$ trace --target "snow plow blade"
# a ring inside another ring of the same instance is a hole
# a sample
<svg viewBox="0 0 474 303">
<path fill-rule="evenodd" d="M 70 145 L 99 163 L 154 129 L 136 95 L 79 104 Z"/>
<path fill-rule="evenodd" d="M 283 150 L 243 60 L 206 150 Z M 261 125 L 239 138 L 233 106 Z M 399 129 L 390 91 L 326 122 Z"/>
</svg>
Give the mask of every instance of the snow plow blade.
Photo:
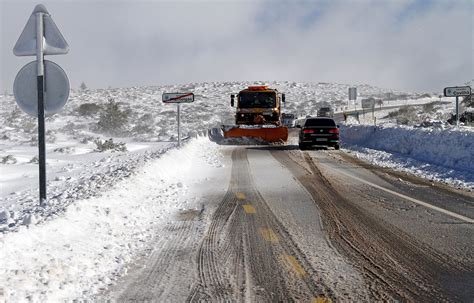
<svg viewBox="0 0 474 303">
<path fill-rule="evenodd" d="M 259 139 L 265 142 L 286 142 L 288 138 L 288 127 L 275 127 L 269 128 L 265 127 L 253 128 L 248 128 L 234 127 L 223 131 L 225 139 L 238 138 L 252 138 Z"/>
</svg>

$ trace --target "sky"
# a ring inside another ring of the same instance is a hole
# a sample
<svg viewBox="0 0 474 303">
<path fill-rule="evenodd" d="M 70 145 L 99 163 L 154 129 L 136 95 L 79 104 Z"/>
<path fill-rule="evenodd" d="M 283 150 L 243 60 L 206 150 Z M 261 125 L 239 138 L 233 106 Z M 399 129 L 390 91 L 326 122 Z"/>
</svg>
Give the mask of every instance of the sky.
<svg viewBox="0 0 474 303">
<path fill-rule="evenodd" d="M 44 57 L 59 64 L 67 72 L 72 88 L 78 88 L 83 81 L 90 88 L 125 87 L 219 81 L 272 81 L 331 82 L 353 84 L 367 84 L 411 92 L 439 92 L 446 86 L 462 85 L 473 79 L 474 44 L 473 21 L 473 2 L 468 0 L 210 0 L 86 1 L 57 0 L 39 2 L 45 5 L 70 47 L 69 54 Z M 26 0 L 0 0 L 0 92 L 11 92 L 15 76 L 22 66 L 36 58 L 14 56 L 12 50 L 37 2 Z"/>
</svg>

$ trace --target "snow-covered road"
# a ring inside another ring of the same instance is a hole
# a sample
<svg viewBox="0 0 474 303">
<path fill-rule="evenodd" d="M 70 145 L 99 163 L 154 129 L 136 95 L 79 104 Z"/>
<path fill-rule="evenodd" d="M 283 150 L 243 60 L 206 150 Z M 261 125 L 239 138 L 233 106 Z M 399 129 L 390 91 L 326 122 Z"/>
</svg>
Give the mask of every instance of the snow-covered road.
<svg viewBox="0 0 474 303">
<path fill-rule="evenodd" d="M 200 137 L 149 162 L 98 196 L 76 201 L 53 219 L 37 224 L 23 225 L 15 232 L 2 234 L 0 240 L 0 298 L 6 301 L 29 300 L 35 301 L 82 300 L 151 300 L 162 301 L 237 300 L 253 302 L 281 300 L 331 300 L 354 301 L 389 300 L 463 300 L 473 295 L 466 286 L 473 282 L 472 225 L 448 214 L 455 213 L 472 219 L 472 193 L 453 191 L 413 177 L 405 177 L 389 170 L 381 171 L 349 156 L 342 151 L 328 150 L 299 151 L 295 145 L 279 146 L 220 146 Z M 419 205 L 403 197 L 412 197 L 448 211 L 442 212 Z M 437 276 L 450 277 L 440 281 Z"/>
</svg>

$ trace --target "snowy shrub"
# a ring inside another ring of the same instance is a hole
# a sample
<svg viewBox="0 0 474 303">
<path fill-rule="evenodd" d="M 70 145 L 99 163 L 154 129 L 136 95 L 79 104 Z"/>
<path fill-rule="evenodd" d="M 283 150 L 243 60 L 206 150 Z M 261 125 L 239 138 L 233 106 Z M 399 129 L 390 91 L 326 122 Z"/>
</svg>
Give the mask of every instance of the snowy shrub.
<svg viewBox="0 0 474 303">
<path fill-rule="evenodd" d="M 37 132 L 37 123 L 36 118 L 22 112 L 20 109 L 17 108 L 11 112 L 6 118 L 6 125 L 10 127 L 20 129 L 24 131 L 26 133 L 33 133 Z"/>
<path fill-rule="evenodd" d="M 70 153 L 74 151 L 74 148 L 69 146 L 70 147 L 62 147 L 54 149 L 53 152 L 60 153 Z"/>
<path fill-rule="evenodd" d="M 38 146 L 38 137 L 37 135 L 33 135 L 30 139 L 29 144 L 31 146 Z"/>
<path fill-rule="evenodd" d="M 95 145 L 96 143 L 96 147 L 95 151 L 102 152 L 110 150 L 111 151 L 125 152 L 127 149 L 125 143 L 122 142 L 114 143 L 112 138 L 102 141 L 102 140 L 98 138 L 94 140 Z"/>
<path fill-rule="evenodd" d="M 391 112 L 384 118 L 391 118 L 396 120 L 397 124 L 406 125 L 411 125 L 415 123 L 418 119 L 416 111 L 413 107 L 406 106 L 402 106 L 396 111 Z"/>
<path fill-rule="evenodd" d="M 151 134 L 153 133 L 153 129 L 154 121 L 153 117 L 151 114 L 147 113 L 147 114 L 142 115 L 138 120 L 137 124 L 132 128 L 131 133 L 132 135 L 141 134 Z"/>
<path fill-rule="evenodd" d="M 90 142 L 94 141 L 94 137 L 90 136 L 87 136 L 80 139 L 80 141 L 81 144 L 88 144 Z"/>
<path fill-rule="evenodd" d="M 426 113 L 430 113 L 434 111 L 436 102 L 429 102 L 431 103 L 427 103 L 423 105 L 423 111 Z"/>
<path fill-rule="evenodd" d="M 110 134 L 114 135 L 118 135 L 123 134 L 126 130 L 126 126 L 129 117 L 129 113 L 120 109 L 118 105 L 113 98 L 109 98 L 109 102 L 105 106 L 104 110 L 100 114 L 99 120 L 97 124 L 99 131 Z"/>
<path fill-rule="evenodd" d="M 82 82 L 79 88 L 80 88 L 81 91 L 83 91 L 87 90 L 87 85 L 83 82 Z"/>
<path fill-rule="evenodd" d="M 11 112 L 6 118 L 7 125 L 11 127 L 16 127 L 19 121 L 21 120 L 22 116 L 22 112 L 17 108 Z"/>
<path fill-rule="evenodd" d="M 56 135 L 51 131 L 47 131 L 46 134 L 45 139 L 47 140 L 44 142 L 49 143 L 55 143 L 56 139 Z M 36 134 L 34 135 L 32 135 L 29 142 L 30 146 L 38 146 L 39 142 L 38 141 L 38 135 Z"/>
<path fill-rule="evenodd" d="M 47 130 L 46 133 L 46 142 L 49 143 L 55 143 L 57 138 L 54 131 L 50 130 Z"/>
<path fill-rule="evenodd" d="M 472 98 L 472 94 L 471 96 L 466 96 L 462 102 L 461 103 L 463 106 L 468 107 L 474 107 L 474 99 Z"/>
<path fill-rule="evenodd" d="M 58 130 L 58 133 L 74 135 L 78 134 L 77 133 L 79 128 L 83 128 L 83 126 L 79 124 L 77 124 L 71 121 L 68 121 L 65 125 Z"/>
<path fill-rule="evenodd" d="M 17 163 L 17 159 L 12 155 L 9 155 L 2 157 L 0 163 L 5 164 L 15 164 Z"/>
<path fill-rule="evenodd" d="M 402 125 L 409 125 L 413 124 L 413 122 L 415 117 L 414 113 L 408 112 L 410 113 L 403 114 L 398 116 L 396 119 L 397 124 Z"/>
<path fill-rule="evenodd" d="M 102 110 L 102 107 L 99 105 L 95 103 L 83 103 L 85 104 L 81 104 L 77 109 L 78 114 L 81 116 L 90 116 L 94 115 L 98 113 Z"/>
</svg>

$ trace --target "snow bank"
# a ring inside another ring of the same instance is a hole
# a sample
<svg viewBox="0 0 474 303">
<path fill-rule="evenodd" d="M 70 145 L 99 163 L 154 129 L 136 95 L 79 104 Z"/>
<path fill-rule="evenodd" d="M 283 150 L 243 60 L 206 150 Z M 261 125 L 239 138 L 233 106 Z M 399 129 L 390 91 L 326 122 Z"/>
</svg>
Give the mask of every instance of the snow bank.
<svg viewBox="0 0 474 303">
<path fill-rule="evenodd" d="M 383 166 L 388 166 L 405 170 L 409 169 L 413 172 L 426 177 L 440 179 L 449 183 L 454 183 L 449 181 L 455 179 L 469 187 L 474 184 L 474 132 L 467 129 L 452 129 L 414 128 L 399 126 L 390 126 L 384 125 L 380 126 L 360 125 L 341 125 L 341 139 L 345 147 L 355 150 L 362 157 Z"/>
<path fill-rule="evenodd" d="M 68 206 L 65 212 L 56 219 L 38 225 L 22 226 L 17 232 L 0 235 L 0 302 L 13 302 L 22 301 L 47 302 L 69 301 L 75 299 L 86 299 L 111 283 L 115 279 L 126 271 L 126 264 L 135 258 L 139 252 L 143 251 L 158 226 L 165 224 L 172 217 L 172 213 L 182 207 L 191 207 L 195 198 L 188 194 L 191 187 L 216 174 L 216 170 L 222 169 L 219 147 L 214 144 L 210 145 L 206 138 L 197 138 L 182 148 L 172 150 L 143 168 L 136 174 L 117 183 L 115 187 L 98 197 L 80 201 Z"/>
</svg>

